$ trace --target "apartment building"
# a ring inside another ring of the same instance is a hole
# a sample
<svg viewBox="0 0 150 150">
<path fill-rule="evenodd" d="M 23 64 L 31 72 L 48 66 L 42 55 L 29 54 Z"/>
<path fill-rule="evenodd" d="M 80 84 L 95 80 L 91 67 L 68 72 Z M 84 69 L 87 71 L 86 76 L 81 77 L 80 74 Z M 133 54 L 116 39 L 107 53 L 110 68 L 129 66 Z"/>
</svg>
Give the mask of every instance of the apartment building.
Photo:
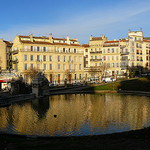
<svg viewBox="0 0 150 150">
<path fill-rule="evenodd" d="M 84 47 L 79 44 L 78 39 L 69 39 L 69 37 L 65 38 L 53 38 L 51 33 L 48 37 L 39 37 L 33 36 L 32 34 L 28 36 L 25 36 L 17 35 L 14 40 L 14 43 L 12 49 L 13 69 L 15 70 L 17 74 L 22 75 L 26 82 L 31 82 L 32 78 L 29 76 L 28 71 L 36 69 L 36 70 L 44 72 L 44 73 L 48 80 L 52 83 L 60 84 L 64 83 L 64 80 L 67 79 L 69 83 L 78 82 L 83 80 L 84 78 Z"/>
<path fill-rule="evenodd" d="M 11 53 L 12 45 L 13 45 L 11 41 L 6 41 L 2 39 L 0 39 L 0 70 L 3 71 L 9 70 L 10 71 L 12 67 L 12 62 Z"/>
<path fill-rule="evenodd" d="M 84 45 L 84 49 L 85 55 L 84 53 L 85 61 L 85 72 L 86 72 L 90 73 L 87 75 L 93 77 L 92 73 L 94 74 L 94 78 L 96 78 L 100 80 L 100 77 L 105 76 L 121 76 L 125 74 L 123 73 L 128 73 L 128 68 L 131 67 L 136 66 L 140 66 L 150 68 L 150 37 L 143 37 L 143 32 L 141 31 L 133 31 L 129 30 L 127 38 L 123 39 L 115 40 L 117 39 L 111 40 L 107 40 L 107 38 L 103 34 L 102 37 L 94 37 L 90 36 L 90 40 L 88 45 Z"/>
</svg>

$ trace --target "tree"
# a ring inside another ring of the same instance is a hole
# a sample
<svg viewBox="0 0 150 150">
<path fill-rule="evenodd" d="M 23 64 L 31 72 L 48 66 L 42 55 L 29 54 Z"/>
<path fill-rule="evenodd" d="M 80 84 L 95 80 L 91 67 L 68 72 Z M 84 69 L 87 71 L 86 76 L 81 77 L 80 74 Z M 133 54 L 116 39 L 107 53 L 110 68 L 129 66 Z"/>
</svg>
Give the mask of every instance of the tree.
<svg viewBox="0 0 150 150">
<path fill-rule="evenodd" d="M 31 69 L 30 67 L 28 70 L 24 70 L 23 74 L 28 76 L 31 80 L 32 81 L 35 76 L 36 76 L 39 71 L 35 68 Z"/>
<path fill-rule="evenodd" d="M 110 64 L 108 63 L 104 63 L 100 66 L 91 66 L 88 71 L 89 73 L 89 75 L 90 73 L 92 78 L 93 76 L 94 80 L 96 75 L 97 75 L 97 78 L 98 76 L 101 83 L 101 78 L 105 77 L 108 69 L 110 68 Z"/>
</svg>

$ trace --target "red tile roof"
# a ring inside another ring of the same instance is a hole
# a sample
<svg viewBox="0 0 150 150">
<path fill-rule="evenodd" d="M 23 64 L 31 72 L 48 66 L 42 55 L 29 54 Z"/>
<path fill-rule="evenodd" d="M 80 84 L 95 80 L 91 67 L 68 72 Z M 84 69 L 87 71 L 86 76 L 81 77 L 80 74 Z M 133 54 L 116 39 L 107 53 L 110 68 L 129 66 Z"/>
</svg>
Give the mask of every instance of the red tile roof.
<svg viewBox="0 0 150 150">
<path fill-rule="evenodd" d="M 104 43 L 119 43 L 119 41 L 107 41 Z"/>
<path fill-rule="evenodd" d="M 86 47 L 90 47 L 89 44 L 84 44 L 81 46 Z"/>
</svg>

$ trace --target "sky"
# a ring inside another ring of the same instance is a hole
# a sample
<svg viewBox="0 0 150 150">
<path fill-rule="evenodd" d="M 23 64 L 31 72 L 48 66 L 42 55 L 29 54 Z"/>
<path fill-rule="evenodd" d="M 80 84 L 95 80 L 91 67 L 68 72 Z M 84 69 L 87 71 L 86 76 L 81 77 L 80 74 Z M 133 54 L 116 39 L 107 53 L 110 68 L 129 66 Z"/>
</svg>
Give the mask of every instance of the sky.
<svg viewBox="0 0 150 150">
<path fill-rule="evenodd" d="M 49 36 L 50 32 L 56 38 L 62 38 L 68 36 L 71 38 L 78 38 L 80 44 L 84 44 L 88 43 L 91 35 L 94 37 L 99 37 L 103 34 L 110 40 L 122 38 L 126 38 L 128 35 L 128 30 L 137 31 L 142 29 L 143 33 L 145 37 L 150 36 L 150 0 L 11 0 L 3 1 L 1 0 L 0 5 L 0 38 L 13 41 L 16 35 L 30 35 L 31 33 L 35 36 Z"/>
</svg>

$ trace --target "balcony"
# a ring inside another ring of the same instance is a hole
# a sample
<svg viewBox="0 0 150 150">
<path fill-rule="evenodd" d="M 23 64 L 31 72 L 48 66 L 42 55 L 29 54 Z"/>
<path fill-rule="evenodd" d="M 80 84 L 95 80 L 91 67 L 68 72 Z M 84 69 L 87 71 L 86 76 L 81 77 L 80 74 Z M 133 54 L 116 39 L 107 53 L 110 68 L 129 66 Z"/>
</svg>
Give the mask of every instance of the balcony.
<svg viewBox="0 0 150 150">
<path fill-rule="evenodd" d="M 12 53 L 14 55 L 19 53 L 19 50 L 13 50 Z"/>
<path fill-rule="evenodd" d="M 121 55 L 129 55 L 129 52 L 120 52 Z"/>
<path fill-rule="evenodd" d="M 129 61 L 131 59 L 126 58 L 122 58 L 119 60 L 124 61 Z"/>
<path fill-rule="evenodd" d="M 102 54 L 102 51 L 94 51 L 96 52 L 92 51 L 89 53 L 93 54 L 97 54 L 98 53 Z"/>
<path fill-rule="evenodd" d="M 90 59 L 90 61 L 102 61 L 102 59 Z"/>
</svg>

